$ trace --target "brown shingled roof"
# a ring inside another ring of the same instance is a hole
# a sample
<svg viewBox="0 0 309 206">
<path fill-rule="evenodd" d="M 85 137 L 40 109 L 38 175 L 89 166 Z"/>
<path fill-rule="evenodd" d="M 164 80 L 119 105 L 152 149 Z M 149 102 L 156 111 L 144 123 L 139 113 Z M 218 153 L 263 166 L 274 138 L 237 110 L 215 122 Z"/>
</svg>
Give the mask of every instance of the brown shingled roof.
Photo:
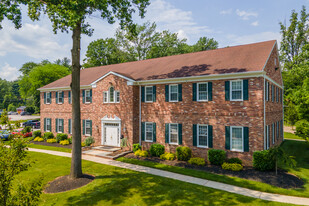
<svg viewBox="0 0 309 206">
<path fill-rule="evenodd" d="M 258 43 L 236 46 L 218 49 L 199 52 L 177 55 L 124 63 L 90 68 L 81 70 L 81 76 L 80 81 L 81 85 L 89 85 L 104 75 L 111 71 L 122 75 L 137 81 L 144 80 L 163 79 L 181 77 L 197 76 L 219 74 L 258 71 L 262 71 L 276 41 L 272 40 Z M 41 88 L 42 89 L 48 88 L 67 87 L 71 84 L 71 74 L 65 77 L 49 84 Z"/>
</svg>

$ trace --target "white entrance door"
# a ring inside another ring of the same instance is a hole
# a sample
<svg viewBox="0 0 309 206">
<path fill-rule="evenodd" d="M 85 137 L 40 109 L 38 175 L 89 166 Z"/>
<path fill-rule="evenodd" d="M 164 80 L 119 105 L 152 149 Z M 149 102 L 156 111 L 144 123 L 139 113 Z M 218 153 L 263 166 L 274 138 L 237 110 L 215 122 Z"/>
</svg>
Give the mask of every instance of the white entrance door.
<svg viewBox="0 0 309 206">
<path fill-rule="evenodd" d="M 119 127 L 119 123 L 104 123 L 103 126 L 103 143 L 104 145 L 113 146 L 120 146 L 120 137 L 119 132 L 120 128 Z"/>
</svg>

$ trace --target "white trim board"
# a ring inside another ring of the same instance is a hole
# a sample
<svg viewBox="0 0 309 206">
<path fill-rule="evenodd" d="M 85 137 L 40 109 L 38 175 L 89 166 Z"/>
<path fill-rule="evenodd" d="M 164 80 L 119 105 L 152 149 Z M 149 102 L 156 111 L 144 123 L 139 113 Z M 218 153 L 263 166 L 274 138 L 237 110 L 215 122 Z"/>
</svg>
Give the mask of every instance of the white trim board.
<svg viewBox="0 0 309 206">
<path fill-rule="evenodd" d="M 119 77 L 124 79 L 130 82 L 134 82 L 136 81 L 132 79 L 125 76 L 112 71 L 111 71 L 107 73 L 96 80 L 89 85 L 95 85 L 95 84 L 109 75 L 112 74 Z"/>
</svg>

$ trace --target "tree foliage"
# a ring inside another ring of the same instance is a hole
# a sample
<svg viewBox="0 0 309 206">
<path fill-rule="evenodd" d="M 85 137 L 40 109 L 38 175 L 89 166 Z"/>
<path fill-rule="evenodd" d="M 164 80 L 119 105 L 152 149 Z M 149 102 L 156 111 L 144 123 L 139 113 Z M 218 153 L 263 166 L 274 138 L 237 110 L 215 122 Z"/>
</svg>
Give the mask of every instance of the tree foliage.
<svg viewBox="0 0 309 206">
<path fill-rule="evenodd" d="M 19 29 L 21 26 L 21 18 L 22 18 L 21 14 L 20 5 L 19 3 L 24 1 L 12 0 L 2 0 L 0 3 L 0 30 L 3 28 L 1 24 L 4 19 L 8 19 L 10 21 L 14 24 L 15 28 Z"/>
</svg>

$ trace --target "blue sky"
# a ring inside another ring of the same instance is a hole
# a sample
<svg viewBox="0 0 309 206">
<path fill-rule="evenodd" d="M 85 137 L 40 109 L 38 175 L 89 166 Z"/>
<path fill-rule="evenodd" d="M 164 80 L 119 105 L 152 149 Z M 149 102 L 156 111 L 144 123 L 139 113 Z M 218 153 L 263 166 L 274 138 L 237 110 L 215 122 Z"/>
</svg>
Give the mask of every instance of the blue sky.
<svg viewBox="0 0 309 206">
<path fill-rule="evenodd" d="M 300 11 L 303 4 L 309 11 L 309 0 L 260 0 L 256 1 L 250 0 L 172 0 L 151 0 L 151 4 L 148 8 L 145 18 L 142 20 L 136 16 L 134 18 L 136 22 L 141 24 L 146 21 L 156 22 L 158 31 L 167 30 L 178 33 L 180 38 L 187 38 L 189 44 L 193 44 L 202 36 L 214 38 L 219 42 L 219 47 L 223 47 L 251 43 L 255 42 L 275 39 L 280 41 L 280 37 L 279 22 L 288 22 L 292 10 Z M 18 71 L 22 64 L 30 61 L 39 62 L 44 59 L 52 61 L 65 57 L 71 58 L 70 52 L 71 48 L 71 33 L 68 34 L 64 33 L 53 34 L 51 25 L 47 17 L 43 15 L 39 22 L 32 22 L 26 15 L 26 9 L 23 10 L 23 27 L 17 31 L 9 21 L 3 21 L 3 28 L 0 32 L 0 78 L 10 80 L 16 80 L 20 74 Z M 105 21 L 98 18 L 95 15 L 87 19 L 95 30 L 93 37 L 82 36 L 82 59 L 84 59 L 87 47 L 90 42 L 99 38 L 113 37 L 114 33 L 118 26 L 117 24 L 110 25 Z"/>
</svg>

